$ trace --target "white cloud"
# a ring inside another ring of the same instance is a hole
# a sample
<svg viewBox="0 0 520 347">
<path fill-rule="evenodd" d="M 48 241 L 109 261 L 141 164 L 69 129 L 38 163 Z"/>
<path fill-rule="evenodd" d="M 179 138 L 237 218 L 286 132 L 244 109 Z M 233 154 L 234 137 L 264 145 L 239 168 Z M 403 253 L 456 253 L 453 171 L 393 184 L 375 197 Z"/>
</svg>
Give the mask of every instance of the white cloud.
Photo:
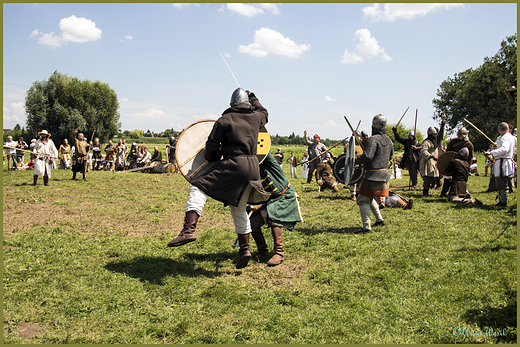
<svg viewBox="0 0 520 347">
<path fill-rule="evenodd" d="M 134 38 L 130 35 L 126 35 L 124 38 L 120 39 L 120 42 L 125 42 L 129 40 L 131 40 Z"/>
<path fill-rule="evenodd" d="M 330 102 L 337 101 L 337 100 L 332 98 L 329 96 L 325 96 L 323 100 L 324 101 Z"/>
<path fill-rule="evenodd" d="M 341 62 L 345 64 L 355 64 L 363 62 L 365 59 L 369 59 L 375 57 L 381 57 L 383 60 L 388 61 L 392 60 L 392 58 L 386 54 L 385 50 L 378 44 L 377 40 L 373 37 L 368 29 L 360 29 L 355 32 L 354 36 L 354 40 L 358 40 L 359 42 L 354 49 L 352 53 L 348 52 L 348 50 L 345 51 L 343 56 Z"/>
<path fill-rule="evenodd" d="M 100 39 L 102 33 L 101 29 L 97 28 L 94 22 L 85 18 L 79 18 L 74 15 L 70 16 L 70 17 L 61 19 L 59 26 L 61 34 L 57 36 L 54 32 L 48 33 L 42 33 L 37 29 L 32 32 L 30 36 L 32 38 L 38 38 L 38 44 L 47 45 L 53 48 L 57 48 L 66 43 L 71 42 L 83 43 Z"/>
<path fill-rule="evenodd" d="M 25 107 L 25 102 L 5 103 L 4 101 L 3 112 L 3 123 L 5 128 L 13 128 L 17 124 L 24 128 L 26 120 Z"/>
<path fill-rule="evenodd" d="M 193 6 L 199 7 L 199 4 L 195 3 L 174 3 L 172 4 L 175 8 L 182 9 L 184 7 L 190 6 L 191 5 L 195 5 Z"/>
<path fill-rule="evenodd" d="M 237 13 L 244 16 L 252 17 L 258 14 L 263 14 L 265 10 L 269 11 L 274 14 L 279 14 L 280 12 L 278 6 L 275 4 L 270 3 L 256 4 L 233 3 L 229 3 L 221 8 L 221 11 L 226 10 Z"/>
<path fill-rule="evenodd" d="M 123 98 L 119 99 L 119 102 L 127 102 L 130 100 L 127 98 Z"/>
<path fill-rule="evenodd" d="M 240 45 L 238 49 L 239 52 L 248 54 L 257 57 L 266 57 L 269 53 L 286 56 L 292 58 L 297 58 L 304 52 L 310 50 L 310 44 L 297 44 L 289 38 L 285 37 L 280 33 L 274 30 L 267 28 L 262 28 L 254 32 L 254 43 L 247 45 L 249 46 Z"/>
<path fill-rule="evenodd" d="M 375 4 L 362 9 L 365 18 L 367 18 L 373 22 L 388 21 L 394 21 L 400 19 L 406 19 L 410 20 L 416 17 L 420 17 L 432 12 L 449 9 L 457 7 L 464 7 L 464 4 L 458 3 L 449 4 L 433 3 L 425 3 L 423 4 Z"/>
<path fill-rule="evenodd" d="M 140 113 L 136 113 L 135 116 L 141 118 L 151 119 L 160 118 L 164 117 L 166 114 L 164 111 L 156 109 L 148 109 L 144 112 Z"/>
</svg>

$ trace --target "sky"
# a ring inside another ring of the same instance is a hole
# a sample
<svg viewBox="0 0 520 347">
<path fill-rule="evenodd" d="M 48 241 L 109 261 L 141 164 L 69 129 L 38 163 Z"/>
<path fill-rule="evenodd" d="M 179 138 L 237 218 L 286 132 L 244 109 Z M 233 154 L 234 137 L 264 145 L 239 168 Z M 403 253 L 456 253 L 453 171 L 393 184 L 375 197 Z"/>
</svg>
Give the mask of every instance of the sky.
<svg viewBox="0 0 520 347">
<path fill-rule="evenodd" d="M 517 3 L 394 4 L 356 3 L 327 4 L 265 3 L 220 3 L 202 4 L 170 3 L 148 4 L 131 3 L 53 4 L 31 3 L 27 4 L 3 4 L 3 129 L 26 124 L 24 105 L 25 94 L 34 82 L 47 80 L 55 71 L 81 79 L 107 83 L 118 96 L 121 129 L 159 132 L 172 128 L 178 132 L 199 119 L 217 119 L 229 105 L 231 94 L 239 86 L 254 93 L 269 113 L 268 131 L 271 135 L 316 134 L 323 138 L 340 140 L 352 134 L 343 116 L 346 116 L 354 128 L 361 121 L 359 129 L 370 133 L 372 117 L 382 113 L 390 123 L 396 124 L 407 108 L 402 124 L 413 128 L 416 111 L 418 116 L 417 130 L 424 134 L 429 126 L 436 125 L 432 102 L 441 83 L 455 74 L 481 66 L 485 57 L 492 57 L 499 51 L 501 42 L 517 32 Z"/>
</svg>

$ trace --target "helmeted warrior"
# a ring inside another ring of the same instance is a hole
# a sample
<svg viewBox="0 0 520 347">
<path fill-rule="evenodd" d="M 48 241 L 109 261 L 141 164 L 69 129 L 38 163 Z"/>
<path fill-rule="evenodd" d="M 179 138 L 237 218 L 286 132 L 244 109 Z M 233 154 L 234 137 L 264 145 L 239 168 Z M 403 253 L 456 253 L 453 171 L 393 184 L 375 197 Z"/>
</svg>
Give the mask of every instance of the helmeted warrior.
<svg viewBox="0 0 520 347">
<path fill-rule="evenodd" d="M 481 201 L 475 198 L 473 198 L 467 189 L 467 181 L 469 176 L 470 166 L 468 159 L 470 151 L 467 147 L 462 147 L 448 164 L 445 169 L 445 173 L 451 176 L 450 183 L 450 190 L 448 196 L 448 201 L 456 203 L 478 204 L 482 205 Z"/>
<path fill-rule="evenodd" d="M 359 207 L 362 223 L 362 229 L 355 233 L 368 233 L 371 229 L 370 220 L 371 212 L 375 215 L 376 219 L 374 226 L 380 226 L 385 224 L 384 220 L 380 212 L 378 204 L 375 198 L 389 196 L 389 176 L 388 165 L 394 153 L 393 143 L 386 133 L 386 128 L 387 120 L 383 115 L 379 114 L 374 117 L 372 123 L 372 134 L 365 143 L 363 153 L 355 157 L 357 162 L 365 165 L 365 176 L 359 190 L 359 195 L 356 201 Z"/>
<path fill-rule="evenodd" d="M 439 180 L 439 171 L 437 165 L 437 161 L 440 153 L 439 148 L 442 145 L 446 115 L 442 115 L 441 128 L 439 132 L 436 127 L 430 126 L 427 131 L 427 139 L 424 140 L 421 146 L 420 152 L 421 158 L 419 166 L 419 170 L 423 180 L 423 195 L 428 197 L 430 187 L 435 181 Z M 440 180 L 439 185 L 440 187 Z"/>
<path fill-rule="evenodd" d="M 465 127 L 461 127 L 457 132 L 457 137 L 450 140 L 447 146 L 446 151 L 459 152 L 463 148 L 468 148 L 468 156 L 466 160 L 468 161 L 468 165 L 470 165 L 474 154 L 474 147 L 469 139 L 468 135 L 468 131 Z M 444 197 L 449 190 L 451 185 L 449 178 L 445 177 L 443 187 L 440 195 Z"/>
<path fill-rule="evenodd" d="M 406 139 L 400 136 L 397 131 L 397 127 L 393 127 L 392 130 L 397 141 L 404 145 L 404 150 L 403 157 L 399 165 L 401 169 L 407 169 L 409 173 L 410 178 L 412 187 L 417 187 L 417 175 L 419 156 L 420 143 L 416 140 L 414 131 L 410 131 Z"/>
<path fill-rule="evenodd" d="M 206 143 L 204 155 L 206 160 L 213 164 L 209 171 L 193 179 L 187 203 L 185 220 L 183 228 L 179 235 L 167 244 L 171 247 L 180 246 L 196 240 L 195 231 L 198 220 L 208 196 L 229 206 L 234 222 L 240 245 L 238 262 L 235 267 L 240 268 L 245 267 L 251 257 L 249 249 L 249 235 L 251 231 L 250 221 L 246 212 L 246 204 L 251 193 L 258 192 L 266 201 L 270 195 L 263 189 L 258 166 L 257 147 L 259 130 L 268 122 L 268 112 L 260 103 L 254 94 L 239 88 L 232 93 L 230 106 L 215 123 Z"/>
</svg>

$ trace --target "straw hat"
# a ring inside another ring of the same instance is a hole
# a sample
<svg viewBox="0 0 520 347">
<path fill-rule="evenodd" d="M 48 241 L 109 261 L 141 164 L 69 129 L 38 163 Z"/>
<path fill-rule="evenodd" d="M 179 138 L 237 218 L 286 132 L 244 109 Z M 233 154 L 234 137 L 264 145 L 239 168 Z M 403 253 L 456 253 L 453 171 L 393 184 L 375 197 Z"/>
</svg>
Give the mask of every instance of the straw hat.
<svg viewBox="0 0 520 347">
<path fill-rule="evenodd" d="M 37 134 L 40 135 L 48 135 L 50 138 L 51 134 L 46 130 L 42 130 L 42 131 Z"/>
</svg>

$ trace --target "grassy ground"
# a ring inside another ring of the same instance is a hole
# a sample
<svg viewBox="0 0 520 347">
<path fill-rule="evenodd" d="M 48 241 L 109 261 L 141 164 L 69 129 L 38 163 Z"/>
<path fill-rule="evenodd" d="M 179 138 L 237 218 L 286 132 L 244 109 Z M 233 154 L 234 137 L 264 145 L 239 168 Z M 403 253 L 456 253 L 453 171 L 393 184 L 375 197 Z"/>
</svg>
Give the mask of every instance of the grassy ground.
<svg viewBox="0 0 520 347">
<path fill-rule="evenodd" d="M 490 178 L 483 176 L 483 158 L 479 155 L 480 175 L 469 178 L 469 190 L 484 203 L 483 207 L 448 204 L 435 189 L 432 197 L 422 197 L 420 190 L 409 190 L 407 172 L 403 171 L 403 179 L 391 181 L 392 189 L 416 200 L 412 211 L 386 207 L 382 212 L 387 224 L 366 235 L 354 235 L 361 226 L 358 208 L 343 184 L 339 193 L 328 191 L 318 193 L 316 184 L 302 185 L 302 179 L 290 179 L 302 199 L 301 204 L 304 220 L 293 232 L 284 231 L 286 257 L 282 265 L 272 268 L 252 260 L 245 269 L 235 270 L 237 250 L 231 247 L 236 237 L 228 208 L 210 198 L 199 222 L 196 242 L 174 249 L 167 248 L 165 244 L 181 230 L 189 184 L 179 174 L 159 174 L 92 172 L 88 174 L 89 182 L 71 181 L 71 171 L 52 170 L 51 187 L 32 186 L 32 171 L 3 172 L 3 279 L 4 343 L 283 343 L 488 343 L 517 341 L 517 205 L 516 194 L 510 195 L 507 209 L 494 209 L 496 193 L 485 193 Z M 273 245 L 270 233 L 265 229 L 268 244 Z M 287 157 L 292 148 L 284 148 Z"/>
</svg>

